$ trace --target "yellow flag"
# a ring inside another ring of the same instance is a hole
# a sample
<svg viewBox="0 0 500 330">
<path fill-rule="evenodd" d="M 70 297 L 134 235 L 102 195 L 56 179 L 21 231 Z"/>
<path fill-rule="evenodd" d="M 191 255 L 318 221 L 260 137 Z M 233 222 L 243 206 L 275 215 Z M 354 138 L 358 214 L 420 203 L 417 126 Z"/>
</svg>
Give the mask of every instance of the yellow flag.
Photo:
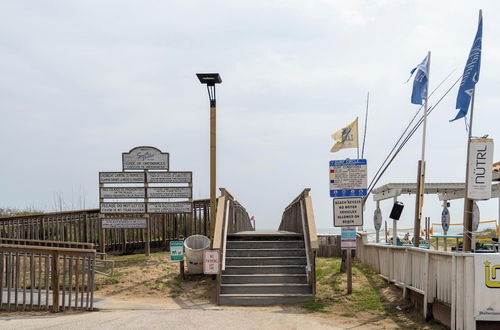
<svg viewBox="0 0 500 330">
<path fill-rule="evenodd" d="M 350 148 L 358 148 L 358 119 L 357 119 L 345 127 L 330 136 L 336 141 L 335 145 L 331 148 L 330 152 L 336 152 L 341 149 Z"/>
</svg>

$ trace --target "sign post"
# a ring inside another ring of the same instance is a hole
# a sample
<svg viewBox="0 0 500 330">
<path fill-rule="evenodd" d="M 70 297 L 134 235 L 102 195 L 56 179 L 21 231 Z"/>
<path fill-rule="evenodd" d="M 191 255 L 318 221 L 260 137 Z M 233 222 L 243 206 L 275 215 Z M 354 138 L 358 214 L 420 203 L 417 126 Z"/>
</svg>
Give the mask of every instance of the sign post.
<svg viewBox="0 0 500 330">
<path fill-rule="evenodd" d="M 125 249 L 127 229 L 142 229 L 146 256 L 150 256 L 151 229 L 150 213 L 157 213 L 165 214 L 170 213 L 192 213 L 192 172 L 169 172 L 169 154 L 163 152 L 156 148 L 147 146 L 140 146 L 132 149 L 126 153 L 122 153 L 122 172 L 99 172 L 99 192 L 101 227 L 100 238 L 102 253 L 105 247 L 104 241 L 106 229 L 123 229 L 124 249 Z M 107 215 L 122 215 L 122 217 L 107 217 Z M 150 183 L 155 184 L 150 188 Z"/>
<path fill-rule="evenodd" d="M 183 241 L 170 241 L 170 253 L 171 261 L 178 261 L 180 262 L 179 266 L 180 272 L 180 276 L 183 280 L 185 278 L 184 271 L 184 258 Z"/>
<path fill-rule="evenodd" d="M 329 167 L 330 196 L 333 198 L 334 227 L 341 227 L 341 249 L 346 251 L 347 294 L 352 294 L 352 249 L 356 249 L 356 227 L 363 227 L 363 197 L 367 195 L 367 163 L 366 159 L 348 159 L 344 160 L 330 160 Z"/>
</svg>

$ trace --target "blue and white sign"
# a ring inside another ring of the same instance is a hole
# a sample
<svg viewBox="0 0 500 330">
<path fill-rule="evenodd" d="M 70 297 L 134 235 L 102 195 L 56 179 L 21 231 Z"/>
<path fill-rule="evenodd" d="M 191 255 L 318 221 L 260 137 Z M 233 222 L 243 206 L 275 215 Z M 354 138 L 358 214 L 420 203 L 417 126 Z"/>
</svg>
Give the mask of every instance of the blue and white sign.
<svg viewBox="0 0 500 330">
<path fill-rule="evenodd" d="M 443 209 L 441 216 L 441 222 L 443 230 L 446 234 L 449 229 L 450 223 L 450 214 L 448 208 L 445 206 Z"/>
<path fill-rule="evenodd" d="M 363 197 L 367 195 L 367 159 L 347 159 L 345 160 L 334 160 L 330 161 L 330 197 L 336 198 L 341 197 Z"/>
<path fill-rule="evenodd" d="M 355 249 L 356 247 L 356 227 L 342 227 L 341 230 L 341 249 Z"/>
</svg>

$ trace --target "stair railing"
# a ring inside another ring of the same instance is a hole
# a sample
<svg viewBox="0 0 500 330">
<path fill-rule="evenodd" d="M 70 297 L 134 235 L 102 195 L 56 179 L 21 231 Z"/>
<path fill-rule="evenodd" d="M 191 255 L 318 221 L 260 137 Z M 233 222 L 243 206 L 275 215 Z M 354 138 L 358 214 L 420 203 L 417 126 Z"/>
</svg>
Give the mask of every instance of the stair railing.
<svg viewBox="0 0 500 330">
<path fill-rule="evenodd" d="M 314 295 L 316 290 L 315 267 L 315 259 L 317 251 L 319 247 L 312 205 L 312 200 L 309 194 L 311 188 L 306 188 L 286 207 L 283 213 L 281 223 L 279 227 L 279 231 L 285 231 L 303 234 L 306 253 L 306 259 L 307 263 L 306 268 L 307 281 Z"/>
<path fill-rule="evenodd" d="M 247 210 L 237 201 L 235 201 L 233 196 L 224 188 L 220 188 L 221 194 L 217 201 L 216 218 L 212 248 L 219 251 L 221 263 L 221 269 L 217 277 L 217 304 L 219 304 L 219 300 L 221 281 L 221 272 L 225 270 L 225 263 L 227 239 L 227 235 L 230 234 L 242 231 L 254 231 Z"/>
</svg>

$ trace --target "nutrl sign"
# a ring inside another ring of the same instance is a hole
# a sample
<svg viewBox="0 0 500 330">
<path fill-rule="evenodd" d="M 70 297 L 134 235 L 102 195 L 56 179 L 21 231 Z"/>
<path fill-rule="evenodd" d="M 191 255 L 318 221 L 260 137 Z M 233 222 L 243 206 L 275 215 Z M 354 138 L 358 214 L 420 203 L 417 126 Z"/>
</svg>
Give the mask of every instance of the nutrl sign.
<svg viewBox="0 0 500 330">
<path fill-rule="evenodd" d="M 481 139 L 471 139 L 470 142 L 469 164 L 467 194 L 467 198 L 477 200 L 486 200 L 491 198 L 492 170 L 493 156 L 494 146 L 493 139 L 479 138 Z"/>
</svg>

